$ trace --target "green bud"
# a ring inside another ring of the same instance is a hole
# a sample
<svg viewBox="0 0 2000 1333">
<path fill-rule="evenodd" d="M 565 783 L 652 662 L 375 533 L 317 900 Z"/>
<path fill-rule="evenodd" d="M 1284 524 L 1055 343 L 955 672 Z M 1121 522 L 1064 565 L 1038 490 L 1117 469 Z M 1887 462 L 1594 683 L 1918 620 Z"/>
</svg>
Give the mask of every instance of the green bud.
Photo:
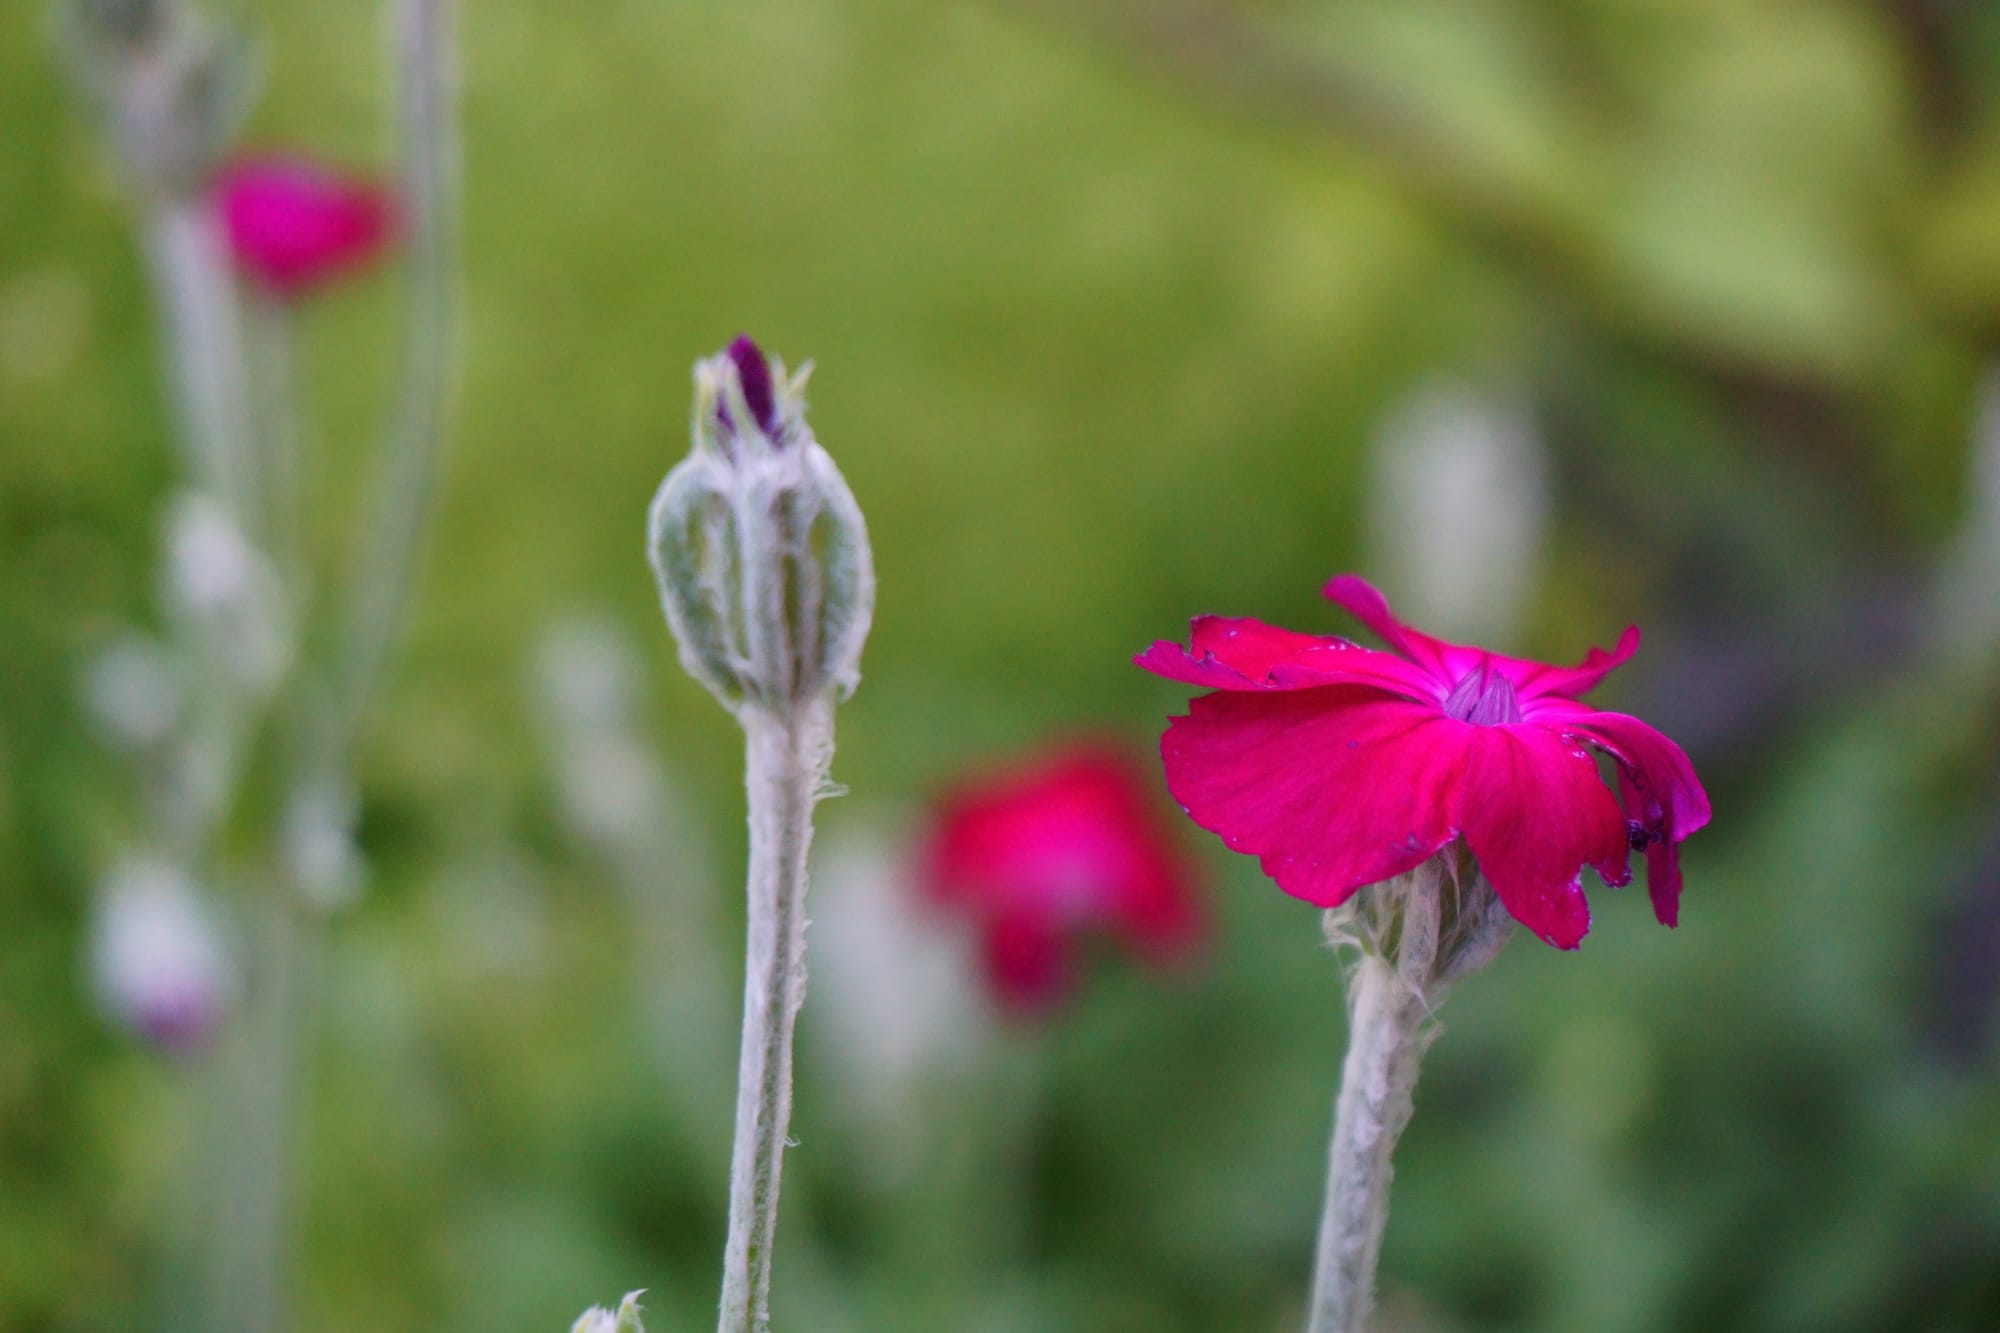
<svg viewBox="0 0 2000 1333">
<path fill-rule="evenodd" d="M 634 1291 L 625 1296 L 616 1312 L 600 1307 L 593 1307 L 577 1319 L 572 1327 L 571 1333 L 644 1333 L 638 1300 L 643 1291 Z"/>
<path fill-rule="evenodd" d="M 691 453 L 665 477 L 649 513 L 649 553 L 669 625 L 678 641 L 684 667 L 734 713 L 748 706 L 778 712 L 827 691 L 845 699 L 858 683 L 860 657 L 872 616 L 874 579 L 865 521 L 843 477 L 804 420 L 804 387 L 809 369 L 788 380 L 781 362 L 765 356 L 746 337 L 696 366 Z"/>
</svg>

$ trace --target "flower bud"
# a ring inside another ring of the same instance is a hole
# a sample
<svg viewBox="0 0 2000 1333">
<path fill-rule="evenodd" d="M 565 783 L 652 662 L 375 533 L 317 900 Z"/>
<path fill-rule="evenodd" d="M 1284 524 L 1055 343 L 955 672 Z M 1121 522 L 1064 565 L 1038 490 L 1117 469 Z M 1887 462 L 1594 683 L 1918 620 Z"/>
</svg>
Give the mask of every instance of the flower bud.
<svg viewBox="0 0 2000 1333">
<path fill-rule="evenodd" d="M 354 837 L 358 801 L 349 782 L 339 776 L 325 774 L 300 784 L 286 803 L 281 823 L 280 848 L 291 882 L 308 902 L 323 911 L 336 911 L 352 905 L 360 896 L 366 881 L 366 867 Z"/>
<path fill-rule="evenodd" d="M 134 859 L 119 866 L 100 887 L 89 942 L 92 980 L 106 1014 L 152 1045 L 181 1052 L 201 1047 L 214 1035 L 234 1000 L 236 976 L 196 886 L 176 868 L 161 862 Z"/>
<path fill-rule="evenodd" d="M 171 657 L 161 644 L 137 632 L 127 632 L 98 653 L 85 667 L 81 684 L 82 699 L 88 715 L 104 738 L 124 750 L 146 751 L 162 745 L 179 725 L 185 704 L 183 686 Z"/>
<path fill-rule="evenodd" d="M 236 137 L 255 83 L 255 64 L 247 44 L 237 33 L 210 22 L 181 0 L 71 0 L 66 13 L 65 36 L 77 77 L 130 182 L 141 194 L 170 198 L 192 197 L 202 188 Z"/>
<path fill-rule="evenodd" d="M 267 155 L 237 158 L 220 173 L 213 202 L 238 270 L 273 296 L 300 297 L 375 259 L 385 249 L 393 226 L 388 193 L 371 179 L 341 174 L 309 158 Z"/>
<path fill-rule="evenodd" d="M 167 522 L 163 598 L 171 614 L 189 628 L 192 638 L 214 662 L 217 669 L 244 688 L 259 693 L 275 685 L 289 665 L 292 647 L 291 615 L 281 580 L 220 503 L 200 493 L 182 496 L 170 509 Z"/>
<path fill-rule="evenodd" d="M 783 364 L 740 336 L 726 351 L 696 364 L 691 452 L 663 481 L 649 513 L 649 550 L 667 620 L 679 644 L 683 666 L 733 712 L 750 706 L 776 712 L 830 690 L 844 699 L 858 683 L 860 656 L 872 615 L 874 589 L 872 561 L 862 514 L 839 471 L 804 421 L 804 386 L 811 367 L 788 379 Z"/>
<path fill-rule="evenodd" d="M 573 1325 L 570 1333 L 644 1333 L 638 1300 L 643 1291 L 635 1291 L 625 1295 L 616 1313 L 599 1306 L 586 1311 Z"/>
</svg>

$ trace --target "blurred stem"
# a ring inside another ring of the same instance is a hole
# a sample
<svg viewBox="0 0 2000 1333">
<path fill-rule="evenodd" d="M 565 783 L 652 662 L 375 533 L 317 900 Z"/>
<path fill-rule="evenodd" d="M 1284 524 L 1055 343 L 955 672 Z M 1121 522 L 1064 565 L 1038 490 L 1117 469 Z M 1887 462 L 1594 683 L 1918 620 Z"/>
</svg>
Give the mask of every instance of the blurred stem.
<svg viewBox="0 0 2000 1333">
<path fill-rule="evenodd" d="M 390 0 L 399 79 L 401 169 L 398 201 L 407 254 L 401 379 L 395 411 L 386 433 L 369 522 L 360 542 L 334 681 L 337 734 L 345 748 L 380 675 L 410 593 L 421 535 L 436 482 L 454 365 L 455 283 L 458 155 L 451 0 Z"/>
<path fill-rule="evenodd" d="M 305 480 L 305 436 L 297 390 L 294 310 L 287 299 L 254 288 L 245 292 L 250 326 L 254 336 L 251 357 L 255 371 L 257 397 L 256 424 L 263 464 L 262 507 L 267 535 L 266 546 L 282 578 L 295 615 L 303 620 L 311 590 L 303 499 Z"/>
<path fill-rule="evenodd" d="M 791 1107 L 793 1028 L 805 990 L 806 862 L 812 832 L 811 817 L 832 748 L 833 700 L 824 693 L 782 711 L 749 706 L 740 714 L 746 733 L 746 786 L 749 818 L 748 913 L 744 1011 L 719 1333 L 766 1333 L 769 1327 L 769 1291 L 782 1161 Z"/>
<path fill-rule="evenodd" d="M 302 1172 L 304 1094 L 310 1075 L 323 927 L 322 913 L 288 893 L 267 892 L 257 895 L 255 960 L 242 1037 L 228 1071 L 228 1137 L 212 1147 L 218 1168 L 217 1252 L 212 1333 L 272 1333 L 286 1326 L 287 1291 L 296 1231 L 295 1194 Z"/>
<path fill-rule="evenodd" d="M 1429 1007 L 1422 992 L 1397 967 L 1372 953 L 1363 953 L 1349 978 L 1350 1033 L 1329 1154 L 1329 1181 L 1319 1236 L 1308 1333 L 1364 1333 L 1374 1303 L 1375 1277 L 1388 1210 L 1394 1148 L 1411 1115 L 1421 1059 L 1429 1041 Z"/>
<path fill-rule="evenodd" d="M 142 227 L 158 308 L 162 315 L 163 355 L 169 366 L 179 430 L 191 475 L 223 504 L 254 541 L 260 535 L 252 522 L 255 489 L 247 377 L 234 283 L 223 241 L 205 195 L 155 201 L 145 211 Z"/>
</svg>

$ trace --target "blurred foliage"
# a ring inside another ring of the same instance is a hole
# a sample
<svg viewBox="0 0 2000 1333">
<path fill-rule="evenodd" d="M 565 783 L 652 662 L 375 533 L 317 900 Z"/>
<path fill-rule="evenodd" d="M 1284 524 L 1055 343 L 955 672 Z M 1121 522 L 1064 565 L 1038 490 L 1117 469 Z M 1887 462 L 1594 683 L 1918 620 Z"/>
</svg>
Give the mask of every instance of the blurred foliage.
<svg viewBox="0 0 2000 1333">
<path fill-rule="evenodd" d="M 1528 387 L 1556 453 L 1556 526 L 1525 650 L 1570 656 L 1636 618 L 1648 647 L 1606 694 L 1687 742 L 1715 795 L 1716 825 L 1689 844 L 1683 928 L 1653 928 L 1639 896 L 1598 892 L 1598 929 L 1569 957 L 1520 941 L 1451 1005 L 1404 1149 L 1385 1262 L 1389 1324 L 1405 1330 L 1963 1332 L 2000 1327 L 2000 1094 L 1992 1029 L 2000 945 L 1993 655 L 1946 651 L 1935 575 L 1967 517 L 1974 397 L 2000 318 L 2000 9 L 1935 0 L 1271 0 L 1133 0 L 940 6 L 897 0 L 559 7 L 481 0 L 464 12 L 468 317 L 462 411 L 419 615 L 365 757 L 365 837 L 376 887 L 336 934 L 312 1122 L 302 1329 L 553 1330 L 603 1295 L 643 1285 L 656 1328 L 702 1327 L 717 1271 L 732 1032 L 671 1005 L 619 871 L 565 832 L 525 683 L 531 644 L 556 615 L 596 605 L 647 645 L 659 739 L 719 873 L 656 886 L 720 903 L 711 954 L 737 966 L 729 870 L 741 859 L 734 728 L 674 666 L 640 551 L 642 507 L 684 438 L 688 364 L 745 328 L 789 359 L 816 358 L 813 419 L 870 515 L 882 593 L 862 691 L 843 713 L 836 776 L 864 798 L 824 808 L 829 839 L 997 752 L 1086 723 L 1145 741 L 1182 695 L 1129 669 L 1129 653 L 1205 609 L 1330 628 L 1313 590 L 1332 569 L 1361 566 L 1370 431 L 1417 384 L 1442 369 Z M 174 479 L 144 284 L 111 173 L 64 86 L 41 5 L 0 10 L 0 909 L 0 1331 L 171 1328 L 177 1186 L 203 1119 L 201 1072 L 126 1047 L 87 1008 L 77 969 L 88 889 L 124 836 L 117 774 L 78 719 L 75 673 L 119 626 L 150 617 L 158 510 Z M 937 1124 L 896 1172 L 837 1089 L 845 1062 L 809 1002 L 776 1308 L 792 1329 L 1107 1333 L 1292 1328 L 1300 1311 L 1341 1029 L 1339 980 L 1311 913 L 1206 844 L 1221 924 L 1207 972 L 1177 989 L 1111 963 L 1057 1024 L 1003 1034 L 926 1094 Z M 374 160 L 386 92 L 371 6 L 249 4 L 267 51 L 251 141 Z M 392 379 L 386 280 L 313 310 L 304 355 L 326 451 L 352 457 Z M 318 539 L 343 531 L 330 493 Z"/>
</svg>

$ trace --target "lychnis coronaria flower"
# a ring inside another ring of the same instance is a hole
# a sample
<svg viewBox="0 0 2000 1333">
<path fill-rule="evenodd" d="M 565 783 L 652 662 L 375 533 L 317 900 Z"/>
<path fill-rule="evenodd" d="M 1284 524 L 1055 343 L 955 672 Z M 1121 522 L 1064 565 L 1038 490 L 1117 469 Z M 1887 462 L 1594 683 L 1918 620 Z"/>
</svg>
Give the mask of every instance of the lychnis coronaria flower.
<svg viewBox="0 0 2000 1333">
<path fill-rule="evenodd" d="M 386 192 L 371 182 L 342 176 L 312 161 L 296 157 L 260 156 L 238 159 L 223 170 L 216 185 L 215 201 L 232 254 L 239 268 L 265 288 L 281 296 L 297 297 L 373 259 L 388 241 L 392 214 Z"/>
<path fill-rule="evenodd" d="M 1651 899 L 1660 922 L 1675 925 L 1681 888 L 1677 846 L 1709 820 L 1709 801 L 1687 757 L 1674 742 L 1636 718 L 1578 702 L 1637 649 L 1638 631 L 1628 627 L 1611 652 L 1594 649 L 1574 667 L 1552 666 L 1434 639 L 1398 622 L 1381 594 L 1358 577 L 1342 575 L 1323 591 L 1387 644 L 1387 652 L 1243 619 L 1206 616 L 1193 621 L 1189 647 L 1159 641 L 1134 660 L 1156 674 L 1213 689 L 1172 720 L 1160 743 L 1169 789 L 1193 819 L 1237 851 L 1257 855 L 1266 874 L 1291 895 L 1328 908 L 1344 903 L 1360 888 L 1404 874 L 1461 838 L 1508 912 L 1549 943 L 1571 949 L 1589 929 L 1580 871 L 1588 864 L 1609 885 L 1630 882 L 1629 852 L 1645 850 Z M 1600 771 L 1597 754 L 1609 758 L 1616 796 Z"/>
<path fill-rule="evenodd" d="M 932 901 L 976 920 L 987 977 L 1000 1001 L 1018 1012 L 1042 1009 L 1064 996 L 1073 981 L 1073 938 L 1082 932 L 1114 935 L 1154 962 L 1182 959 L 1199 943 L 1203 923 L 1191 876 L 1152 806 L 1145 783 L 1120 751 L 1110 745 L 1086 743 L 1062 748 L 1013 770 L 972 781 L 942 798 L 923 857 L 923 884 Z"/>
</svg>

